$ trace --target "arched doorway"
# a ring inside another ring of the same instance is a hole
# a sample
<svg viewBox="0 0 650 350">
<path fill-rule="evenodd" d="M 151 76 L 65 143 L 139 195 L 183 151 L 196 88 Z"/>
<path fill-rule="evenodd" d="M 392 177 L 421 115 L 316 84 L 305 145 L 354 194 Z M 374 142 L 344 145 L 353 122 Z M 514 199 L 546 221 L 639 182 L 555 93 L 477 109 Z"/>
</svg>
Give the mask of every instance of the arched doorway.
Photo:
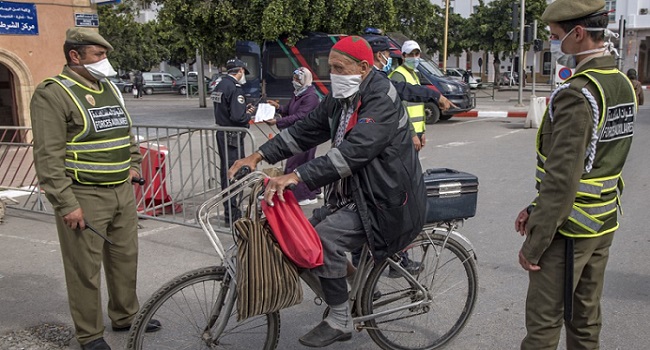
<svg viewBox="0 0 650 350">
<path fill-rule="evenodd" d="M 5 126 L 16 126 L 20 125 L 18 118 L 15 85 L 15 77 L 9 68 L 3 64 L 0 63 L 0 127 Z M 16 133 L 13 131 L 4 129 L 0 136 L 0 141 L 5 142 L 16 142 Z"/>
<path fill-rule="evenodd" d="M 32 76 L 26 64 L 16 54 L 0 47 L 0 129 L 6 126 L 31 126 L 29 107 L 30 99 L 34 89 L 34 85 Z M 5 132 L 6 128 L 0 133 L 0 142 L 29 142 L 29 133 L 22 132 L 19 140 L 14 137 L 15 133 L 10 136 Z"/>
</svg>

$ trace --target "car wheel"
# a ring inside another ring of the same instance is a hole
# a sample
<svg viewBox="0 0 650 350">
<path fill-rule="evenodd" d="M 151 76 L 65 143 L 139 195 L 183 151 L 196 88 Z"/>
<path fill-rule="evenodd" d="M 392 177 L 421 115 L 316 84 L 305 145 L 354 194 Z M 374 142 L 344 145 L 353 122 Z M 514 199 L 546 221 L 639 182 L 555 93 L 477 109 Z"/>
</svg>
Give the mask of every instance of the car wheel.
<svg viewBox="0 0 650 350">
<path fill-rule="evenodd" d="M 451 115 L 441 115 L 439 120 L 444 121 L 451 119 L 453 116 L 453 114 L 449 114 Z"/>
<path fill-rule="evenodd" d="M 424 107 L 425 107 L 425 123 L 428 124 L 435 124 L 441 118 L 441 114 L 439 108 L 433 103 L 426 103 Z"/>
<path fill-rule="evenodd" d="M 179 88 L 179 94 L 184 95 L 186 94 L 186 90 L 187 91 L 185 86 L 183 86 Z"/>
<path fill-rule="evenodd" d="M 144 88 L 144 93 L 147 95 L 152 95 L 153 93 L 153 89 L 149 87 L 150 88 Z"/>
</svg>

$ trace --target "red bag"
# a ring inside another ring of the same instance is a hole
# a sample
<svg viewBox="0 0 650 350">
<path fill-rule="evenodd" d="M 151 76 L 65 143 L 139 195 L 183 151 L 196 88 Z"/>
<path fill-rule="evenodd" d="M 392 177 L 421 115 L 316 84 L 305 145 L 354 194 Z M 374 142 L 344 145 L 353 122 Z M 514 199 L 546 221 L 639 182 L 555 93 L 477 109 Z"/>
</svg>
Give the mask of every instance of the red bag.
<svg viewBox="0 0 650 350">
<path fill-rule="evenodd" d="M 296 199 L 291 191 L 284 191 L 285 202 L 280 201 L 277 195 L 274 199 L 274 207 L 269 206 L 266 201 L 262 201 L 261 206 L 271 230 L 284 254 L 298 267 L 310 269 L 323 265 L 323 251 L 320 238 L 314 228 L 305 216 Z"/>
</svg>

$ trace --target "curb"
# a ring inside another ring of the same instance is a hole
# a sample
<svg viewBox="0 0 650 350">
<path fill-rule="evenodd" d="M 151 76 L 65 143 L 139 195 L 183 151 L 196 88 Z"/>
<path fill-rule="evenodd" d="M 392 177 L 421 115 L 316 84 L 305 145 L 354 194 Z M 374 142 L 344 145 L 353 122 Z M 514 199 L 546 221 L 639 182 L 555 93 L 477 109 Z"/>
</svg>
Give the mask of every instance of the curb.
<svg viewBox="0 0 650 350">
<path fill-rule="evenodd" d="M 527 117 L 527 111 L 479 111 L 474 110 L 470 111 L 456 114 L 454 114 L 454 117 L 486 117 L 497 118 L 501 117 L 504 118 L 508 117 L 525 118 Z"/>
</svg>

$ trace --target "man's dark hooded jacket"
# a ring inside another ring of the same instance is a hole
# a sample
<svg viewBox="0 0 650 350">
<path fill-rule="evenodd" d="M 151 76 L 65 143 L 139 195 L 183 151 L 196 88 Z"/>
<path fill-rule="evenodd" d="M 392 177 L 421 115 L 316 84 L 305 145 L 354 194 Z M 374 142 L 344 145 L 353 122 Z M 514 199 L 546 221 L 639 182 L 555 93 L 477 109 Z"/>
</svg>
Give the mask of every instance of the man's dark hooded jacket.
<svg viewBox="0 0 650 350">
<path fill-rule="evenodd" d="M 426 193 L 420 163 L 412 143 L 408 118 L 395 89 L 390 80 L 372 70 L 362 83 L 352 102 L 356 109 L 349 122 L 344 140 L 338 147 L 330 149 L 326 155 L 317 158 L 297 168 L 302 179 L 310 189 L 315 189 L 352 175 L 351 196 L 356 204 L 375 259 L 381 261 L 408 245 L 422 229 L 425 219 Z M 334 138 L 342 114 L 343 102 L 328 95 L 314 111 L 260 147 L 265 159 L 271 164 L 309 149 Z"/>
</svg>

